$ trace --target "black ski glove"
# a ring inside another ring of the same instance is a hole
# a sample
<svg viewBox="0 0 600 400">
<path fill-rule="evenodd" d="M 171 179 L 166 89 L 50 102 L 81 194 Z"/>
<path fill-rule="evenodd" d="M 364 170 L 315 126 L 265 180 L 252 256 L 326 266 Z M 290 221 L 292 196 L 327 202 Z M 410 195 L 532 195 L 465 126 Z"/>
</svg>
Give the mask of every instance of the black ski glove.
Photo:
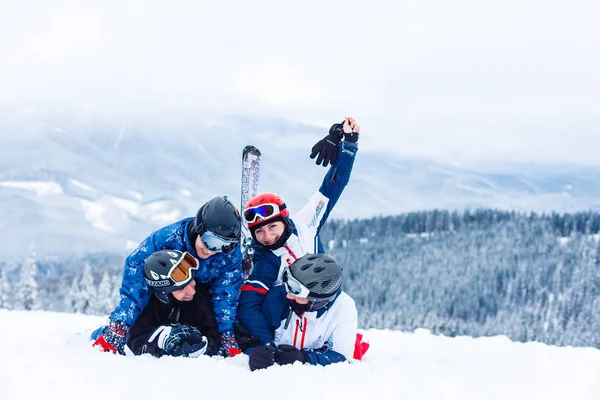
<svg viewBox="0 0 600 400">
<path fill-rule="evenodd" d="M 338 145 L 344 135 L 343 127 L 343 123 L 341 124 L 333 124 L 330 129 L 328 135 L 313 146 L 310 158 L 313 159 L 318 155 L 316 162 L 317 165 L 322 164 L 325 168 L 330 164 L 332 165 L 336 163 L 338 149 Z"/>
<path fill-rule="evenodd" d="M 273 344 L 267 344 L 266 345 L 260 346 L 255 347 L 250 355 L 249 360 L 249 366 L 251 371 L 254 371 L 258 369 L 264 369 L 274 365 L 275 361 L 275 354 L 276 350 Z"/>
<path fill-rule="evenodd" d="M 290 345 L 283 344 L 278 346 L 279 351 L 275 353 L 275 362 L 279 365 L 293 364 L 294 362 L 299 361 L 304 364 L 308 363 L 308 357 L 305 351 L 300 350 L 295 347 Z"/>
<path fill-rule="evenodd" d="M 197 357 L 205 353 L 208 346 L 208 340 L 200 332 L 196 327 L 185 324 L 166 326 L 163 325 L 156 329 L 151 338 L 157 337 L 158 341 L 158 347 L 163 349 L 166 354 L 175 357 Z"/>
<path fill-rule="evenodd" d="M 208 342 L 207 338 L 203 337 L 201 338 L 189 338 L 185 339 L 180 346 L 174 349 L 171 354 L 172 356 L 177 357 L 183 356 L 184 357 L 196 358 L 206 353 L 207 352 Z"/>
</svg>

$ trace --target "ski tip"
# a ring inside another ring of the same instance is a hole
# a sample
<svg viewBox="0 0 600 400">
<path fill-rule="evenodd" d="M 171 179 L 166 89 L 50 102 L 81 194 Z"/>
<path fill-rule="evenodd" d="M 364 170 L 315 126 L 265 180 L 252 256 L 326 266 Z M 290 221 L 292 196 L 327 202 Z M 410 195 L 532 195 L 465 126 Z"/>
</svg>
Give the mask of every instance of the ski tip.
<svg viewBox="0 0 600 400">
<path fill-rule="evenodd" d="M 259 149 L 252 145 L 246 145 L 243 151 L 244 154 L 251 153 L 255 153 L 259 155 L 261 155 L 261 153 Z"/>
</svg>

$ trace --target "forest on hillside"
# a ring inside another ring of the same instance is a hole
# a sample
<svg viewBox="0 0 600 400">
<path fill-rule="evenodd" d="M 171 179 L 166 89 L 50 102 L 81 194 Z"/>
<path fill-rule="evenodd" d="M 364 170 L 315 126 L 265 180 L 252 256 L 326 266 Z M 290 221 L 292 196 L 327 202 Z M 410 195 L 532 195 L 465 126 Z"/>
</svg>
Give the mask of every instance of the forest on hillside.
<svg viewBox="0 0 600 400">
<path fill-rule="evenodd" d="M 344 288 L 356 300 L 361 328 L 385 328 L 403 330 L 426 328 L 433 332 L 450 336 L 506 335 L 516 341 L 538 341 L 550 344 L 600 347 L 600 269 L 599 265 L 600 213 L 592 211 L 572 214 L 540 214 L 483 209 L 460 212 L 436 210 L 350 221 L 332 220 L 325 225 L 321 237 L 327 251 L 342 263 L 345 275 Z M 36 259 L 33 246 L 20 263 L 0 262 L 0 308 L 45 310 L 108 315 L 116 304 L 125 254 L 97 254 L 69 259 Z"/>
</svg>

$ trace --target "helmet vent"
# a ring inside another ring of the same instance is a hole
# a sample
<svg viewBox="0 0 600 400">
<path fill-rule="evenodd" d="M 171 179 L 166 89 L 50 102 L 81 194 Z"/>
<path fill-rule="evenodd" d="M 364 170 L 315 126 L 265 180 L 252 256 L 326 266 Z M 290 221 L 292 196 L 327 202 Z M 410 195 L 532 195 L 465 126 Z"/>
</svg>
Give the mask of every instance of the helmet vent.
<svg viewBox="0 0 600 400">
<path fill-rule="evenodd" d="M 315 288 L 313 287 L 317 286 L 318 282 L 311 282 L 311 283 L 306 285 L 307 288 L 310 289 Z"/>
<path fill-rule="evenodd" d="M 305 271 L 314 265 L 312 264 L 314 263 L 307 263 L 303 265 L 302 265 L 300 269 L 302 270 L 300 271 Z"/>
<path fill-rule="evenodd" d="M 323 266 L 314 268 L 314 272 L 316 273 L 320 273 L 325 270 L 325 267 L 321 267 Z"/>
<path fill-rule="evenodd" d="M 321 283 L 321 287 L 324 288 L 328 287 L 331 284 L 332 280 L 330 279 L 331 280 L 327 280 Z"/>
<path fill-rule="evenodd" d="M 158 261 L 161 266 L 163 267 L 167 267 L 167 263 L 165 261 L 159 260 L 161 261 Z"/>
<path fill-rule="evenodd" d="M 323 259 L 323 261 L 322 259 L 323 263 L 336 263 L 336 261 L 332 259 Z"/>
</svg>

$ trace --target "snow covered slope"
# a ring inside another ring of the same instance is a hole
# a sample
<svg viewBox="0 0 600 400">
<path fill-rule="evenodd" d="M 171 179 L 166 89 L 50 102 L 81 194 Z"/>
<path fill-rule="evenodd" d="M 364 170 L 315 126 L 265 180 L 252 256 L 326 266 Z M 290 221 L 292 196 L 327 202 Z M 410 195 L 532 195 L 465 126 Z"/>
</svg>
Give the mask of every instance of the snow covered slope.
<svg viewBox="0 0 600 400">
<path fill-rule="evenodd" d="M 289 400 L 324 399 L 386 399 L 505 400 L 509 399 L 536 400 L 596 400 L 600 391 L 600 350 L 589 348 L 558 348 L 536 343 L 514 343 L 503 337 L 477 338 L 464 337 L 452 338 L 434 336 L 424 329 L 410 333 L 371 330 L 364 332 L 372 346 L 362 362 L 321 367 L 294 365 L 253 372 L 247 368 L 247 356 L 243 355 L 230 359 L 204 357 L 196 359 L 137 357 L 121 357 L 95 351 L 88 344 L 89 332 L 102 323 L 105 318 L 80 315 L 43 312 L 23 312 L 0 310 L 0 398 L 4 400 L 46 398 L 100 400 L 163 399 L 175 397 L 218 399 L 266 399 L 277 398 Z"/>
</svg>

